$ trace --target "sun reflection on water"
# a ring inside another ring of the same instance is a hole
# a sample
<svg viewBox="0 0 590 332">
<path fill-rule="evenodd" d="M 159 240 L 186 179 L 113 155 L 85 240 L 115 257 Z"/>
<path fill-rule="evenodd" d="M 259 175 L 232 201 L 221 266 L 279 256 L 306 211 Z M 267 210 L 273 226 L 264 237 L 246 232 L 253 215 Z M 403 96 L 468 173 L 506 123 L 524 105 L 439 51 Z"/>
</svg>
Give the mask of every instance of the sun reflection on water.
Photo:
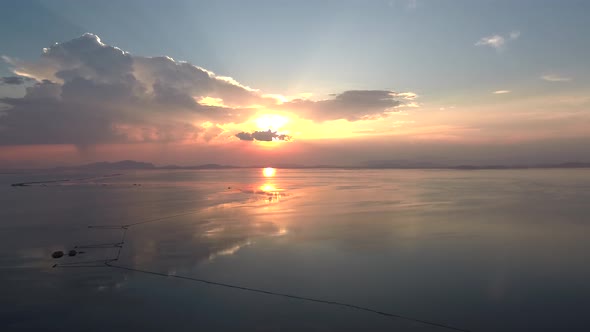
<svg viewBox="0 0 590 332">
<path fill-rule="evenodd" d="M 277 188 L 275 184 L 268 181 L 258 187 L 259 193 L 268 195 L 268 202 L 278 202 L 282 195 L 281 190 Z M 265 178 L 270 178 L 275 176 L 277 171 L 276 168 L 267 167 L 262 169 L 262 173 Z"/>
<path fill-rule="evenodd" d="M 278 191 L 277 189 L 274 185 L 270 183 L 263 184 L 265 185 L 260 186 L 260 190 L 266 193 L 270 193 Z"/>
<path fill-rule="evenodd" d="M 259 187 L 259 189 L 262 194 L 266 194 L 268 198 L 268 202 L 278 202 L 282 196 L 281 192 L 274 184 L 270 183 L 265 183 Z"/>
<path fill-rule="evenodd" d="M 262 172 L 264 177 L 274 177 L 276 173 L 276 169 L 271 167 L 265 167 L 267 168 L 263 168 Z"/>
</svg>

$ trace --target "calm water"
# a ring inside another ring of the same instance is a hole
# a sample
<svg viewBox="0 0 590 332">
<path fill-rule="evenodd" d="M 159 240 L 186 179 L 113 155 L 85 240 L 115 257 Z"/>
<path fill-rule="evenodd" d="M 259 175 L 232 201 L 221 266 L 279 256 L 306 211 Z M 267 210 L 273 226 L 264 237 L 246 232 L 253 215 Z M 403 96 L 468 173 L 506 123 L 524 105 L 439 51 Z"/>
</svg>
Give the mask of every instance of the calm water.
<svg viewBox="0 0 590 332">
<path fill-rule="evenodd" d="M 54 263 L 70 263 L 115 257 L 117 248 L 85 249 L 85 254 L 56 260 L 49 257 L 54 250 L 68 250 L 77 245 L 118 242 L 122 230 L 88 229 L 88 225 L 120 225 L 177 215 L 171 218 L 130 227 L 120 254 L 119 265 L 349 303 L 480 331 L 589 331 L 590 320 L 590 170 L 431 171 L 427 170 L 278 170 L 274 177 L 265 178 L 259 169 L 212 171 L 151 171 L 126 173 L 117 177 L 24 187 L 9 187 L 9 183 L 81 176 L 88 174 L 0 175 L 0 331 L 42 330 L 47 331 L 199 331 L 351 331 L 355 330 L 446 331 L 442 329 L 338 307 L 306 302 L 105 267 L 75 268 L 51 268 Z"/>
</svg>

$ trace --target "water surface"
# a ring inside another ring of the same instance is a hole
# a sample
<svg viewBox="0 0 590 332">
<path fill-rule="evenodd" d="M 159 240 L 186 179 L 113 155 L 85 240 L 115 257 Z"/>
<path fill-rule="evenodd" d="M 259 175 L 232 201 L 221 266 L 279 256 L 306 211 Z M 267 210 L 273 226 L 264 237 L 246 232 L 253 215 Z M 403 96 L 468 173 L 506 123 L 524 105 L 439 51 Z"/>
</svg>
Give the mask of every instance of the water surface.
<svg viewBox="0 0 590 332">
<path fill-rule="evenodd" d="M 588 263 L 590 248 L 590 170 L 500 170 L 476 171 L 415 170 L 278 170 L 275 176 L 266 178 L 259 169 L 202 171 L 153 171 L 127 172 L 119 176 L 12 188 L 9 183 L 66 178 L 82 178 L 97 174 L 0 174 L 0 329 L 8 331 L 125 331 L 129 330 L 224 331 L 347 331 L 362 330 L 445 331 L 437 328 L 348 309 L 103 267 L 73 268 L 51 268 L 56 263 L 65 264 L 114 258 L 119 248 L 85 249 L 85 254 L 53 260 L 50 256 L 54 250 L 68 250 L 78 245 L 119 242 L 121 229 L 89 229 L 88 225 L 125 225 L 161 218 L 165 219 L 129 227 L 117 264 L 156 272 L 194 277 L 267 290 L 355 304 L 402 315 L 425 319 L 478 331 L 587 331 L 590 323 L 590 267 Z"/>
</svg>

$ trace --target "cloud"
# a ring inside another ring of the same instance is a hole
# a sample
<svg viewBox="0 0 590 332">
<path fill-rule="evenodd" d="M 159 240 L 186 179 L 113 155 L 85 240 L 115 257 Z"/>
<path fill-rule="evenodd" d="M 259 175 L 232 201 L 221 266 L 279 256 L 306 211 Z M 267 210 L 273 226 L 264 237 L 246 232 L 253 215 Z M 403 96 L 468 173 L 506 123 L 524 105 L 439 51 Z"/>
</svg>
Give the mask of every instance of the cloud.
<svg viewBox="0 0 590 332">
<path fill-rule="evenodd" d="M 512 92 L 508 90 L 496 90 L 498 91 L 494 91 L 493 94 L 507 94 Z"/>
<path fill-rule="evenodd" d="M 494 35 L 483 37 L 474 44 L 477 46 L 488 46 L 493 48 L 497 50 L 501 50 L 505 46 L 508 41 L 514 41 L 520 37 L 520 31 L 513 31 L 506 37 L 499 35 Z"/>
<path fill-rule="evenodd" d="M 86 33 L 80 37 L 44 48 L 40 58 L 34 61 L 25 61 L 7 56 L 1 57 L 17 76 L 1 78 L 0 84 L 27 84 L 25 96 L 21 98 L 0 98 L 0 103 L 7 106 L 0 115 L 0 145 L 43 144 L 72 144 L 82 147 L 94 144 L 152 142 L 208 142 L 223 134 L 223 124 L 243 124 L 262 107 L 272 109 L 294 112 L 303 118 L 319 121 L 345 119 L 351 121 L 384 117 L 402 105 L 417 105 L 414 101 L 417 97 L 416 93 L 384 90 L 352 90 L 336 93 L 323 100 L 313 100 L 302 97 L 292 100 L 278 95 L 257 90 L 226 76 L 221 76 L 204 68 L 166 56 L 150 57 L 135 55 L 104 43 L 97 35 Z M 289 140 L 289 136 L 271 132 L 241 132 L 238 137 L 243 140 Z"/>
<path fill-rule="evenodd" d="M 521 34 L 520 31 L 512 31 L 509 35 L 509 39 L 511 40 L 515 40 L 519 38 Z"/>
<path fill-rule="evenodd" d="M 551 74 L 547 74 L 549 75 L 544 75 L 540 77 L 543 80 L 550 82 L 568 82 L 572 80 L 572 78 L 571 77 L 567 77 Z"/>
<path fill-rule="evenodd" d="M 208 142 L 217 137 L 221 134 L 223 133 L 223 129 L 216 125 L 215 126 L 205 127 L 205 128 L 201 136 L 206 141 L 204 142 Z"/>
<path fill-rule="evenodd" d="M 288 135 L 284 134 L 279 134 L 275 131 L 271 131 L 270 129 L 267 131 L 255 131 L 251 133 L 245 132 L 240 132 L 234 136 L 244 141 L 268 141 L 266 142 L 273 141 L 288 141 L 292 138 Z"/>
<path fill-rule="evenodd" d="M 479 46 L 489 46 L 494 48 L 498 48 L 502 47 L 505 43 L 505 39 L 502 36 L 498 35 L 492 35 L 494 36 L 483 37 L 474 45 Z"/>
<path fill-rule="evenodd" d="M 417 9 L 418 5 L 418 1 L 416 0 L 391 0 L 388 2 L 388 6 L 392 8 L 401 7 L 405 8 L 407 10 L 413 10 Z"/>
<path fill-rule="evenodd" d="M 11 76 L 7 77 L 0 77 L 0 85 L 20 85 L 24 84 L 28 82 L 35 81 L 35 80 L 28 77 L 20 76 Z"/>
<path fill-rule="evenodd" d="M 256 91 L 238 83 L 230 78 L 217 76 L 212 72 L 185 62 L 179 62 L 167 57 L 148 57 L 134 56 L 115 47 L 104 44 L 98 36 L 87 33 L 80 37 L 63 43 L 58 43 L 44 49 L 40 59 L 34 63 L 3 56 L 3 60 L 13 67 L 13 71 L 19 76 L 2 78 L 2 84 L 19 84 L 36 81 L 34 85 L 27 88 L 24 98 L 0 98 L 0 102 L 10 106 L 0 118 L 0 144 L 67 144 L 86 145 L 102 143 L 193 141 L 199 139 L 207 141 L 219 134 L 219 128 L 206 130 L 198 124 L 208 121 L 217 124 L 245 121 L 254 111 L 247 106 L 254 104 L 274 103 L 274 99 L 264 98 Z M 196 101 L 207 97 L 221 99 L 224 106 L 201 105 Z"/>
<path fill-rule="evenodd" d="M 410 92 L 398 93 L 387 90 L 350 90 L 337 94 L 333 94 L 331 99 L 315 101 L 304 99 L 296 99 L 281 105 L 284 108 L 295 111 L 302 116 L 317 121 L 322 121 L 344 119 L 350 121 L 354 121 L 378 118 L 386 116 L 390 112 L 394 111 L 395 108 L 405 103 L 401 100 L 412 100 L 416 98 L 416 94 Z"/>
</svg>

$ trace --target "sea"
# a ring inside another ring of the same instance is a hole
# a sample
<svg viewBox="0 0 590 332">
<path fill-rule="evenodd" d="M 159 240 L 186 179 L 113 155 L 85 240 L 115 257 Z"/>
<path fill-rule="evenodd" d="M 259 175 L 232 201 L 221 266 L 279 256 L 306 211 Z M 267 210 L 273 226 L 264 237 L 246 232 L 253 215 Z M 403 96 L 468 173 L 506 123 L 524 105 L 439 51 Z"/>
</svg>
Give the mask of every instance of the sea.
<svg viewBox="0 0 590 332">
<path fill-rule="evenodd" d="M 215 170 L 155 170 L 108 172 L 71 171 L 0 174 L 0 331 L 470 331 L 590 331 L 590 169 L 448 170 L 279 169 L 246 168 Z M 53 253 L 62 251 L 63 257 L 53 258 Z"/>
</svg>

